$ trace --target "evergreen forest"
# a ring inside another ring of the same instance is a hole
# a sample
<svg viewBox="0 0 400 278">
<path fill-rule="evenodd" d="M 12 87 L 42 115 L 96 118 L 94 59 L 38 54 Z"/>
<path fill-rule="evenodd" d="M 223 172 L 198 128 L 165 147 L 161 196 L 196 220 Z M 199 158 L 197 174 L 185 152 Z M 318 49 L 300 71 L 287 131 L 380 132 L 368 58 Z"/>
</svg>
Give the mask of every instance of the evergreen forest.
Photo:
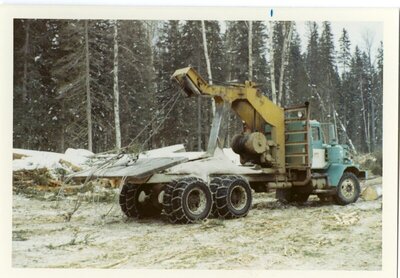
<svg viewBox="0 0 400 278">
<path fill-rule="evenodd" d="M 97 153 L 120 150 L 127 152 L 144 150 L 183 143 L 189 151 L 206 150 L 213 114 L 211 99 L 197 97 L 187 98 L 170 78 L 176 69 L 192 66 L 210 83 L 227 85 L 251 80 L 260 86 L 262 92 L 273 101 L 283 107 L 310 102 L 312 119 L 336 124 L 340 142 L 350 144 L 358 153 L 368 153 L 381 150 L 382 144 L 383 45 L 375 52 L 371 51 L 372 38 L 366 37 L 364 45 L 354 45 L 347 30 L 343 29 L 340 36 L 333 36 L 331 22 L 307 22 L 307 42 L 302 41 L 295 22 L 285 21 L 273 22 L 249 21 L 165 21 L 100 20 L 14 19 L 14 46 L 13 147 L 45 151 L 64 152 L 68 148 L 83 148 Z M 242 130 L 242 123 L 232 112 L 229 119 L 227 141 Z M 335 50 L 335 41 L 341 46 Z"/>
</svg>

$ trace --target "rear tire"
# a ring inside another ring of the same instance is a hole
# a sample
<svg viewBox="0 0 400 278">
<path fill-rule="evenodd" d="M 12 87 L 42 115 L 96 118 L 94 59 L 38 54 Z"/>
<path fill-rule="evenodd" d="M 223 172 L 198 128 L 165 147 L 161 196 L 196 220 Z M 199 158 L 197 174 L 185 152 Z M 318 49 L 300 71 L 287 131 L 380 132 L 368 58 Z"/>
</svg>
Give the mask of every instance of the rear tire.
<svg viewBox="0 0 400 278">
<path fill-rule="evenodd" d="M 212 209 L 210 215 L 212 217 L 218 217 L 218 213 L 216 201 L 216 196 L 218 188 L 221 185 L 222 181 L 221 177 L 216 177 L 212 179 L 210 183 L 210 188 L 212 195 L 213 200 L 213 204 Z"/>
<path fill-rule="evenodd" d="M 167 195 L 164 195 L 164 209 L 171 223 L 176 223 L 187 224 L 202 220 L 207 218 L 211 212 L 213 201 L 210 189 L 202 179 L 194 177 L 187 177 L 179 180 L 174 183 L 169 190 L 169 192 L 165 191 Z M 169 193 L 172 189 L 172 194 Z"/>
<path fill-rule="evenodd" d="M 300 192 L 292 191 L 292 202 L 296 202 L 300 204 L 306 203 L 310 195 L 309 193 Z"/>
<path fill-rule="evenodd" d="M 122 211 L 126 216 L 129 216 L 127 210 L 126 200 L 126 196 L 128 188 L 128 184 L 124 184 L 122 187 L 122 188 L 119 195 L 119 204 Z"/>
<path fill-rule="evenodd" d="M 243 217 L 247 215 L 251 207 L 252 201 L 252 194 L 250 186 L 246 179 L 240 176 L 221 176 L 220 179 L 220 183 L 217 189 L 215 197 L 216 206 L 219 217 L 229 219 Z"/>
<path fill-rule="evenodd" d="M 328 203 L 332 202 L 332 195 L 324 194 L 317 194 L 318 197 L 320 201 L 324 203 Z"/>
<path fill-rule="evenodd" d="M 309 190 L 308 188 L 297 187 L 294 187 L 290 188 L 284 188 L 276 189 L 276 199 L 277 199 L 282 202 L 287 203 L 291 203 L 295 202 L 300 204 L 305 203 L 308 199 L 310 195 Z"/>
<path fill-rule="evenodd" d="M 345 205 L 356 202 L 359 197 L 360 193 L 360 184 L 358 179 L 353 173 L 349 172 L 345 172 L 339 182 L 336 195 L 334 197 L 336 203 L 340 205 Z"/>
<path fill-rule="evenodd" d="M 173 192 L 178 182 L 174 181 L 169 184 L 166 184 L 164 188 L 163 203 L 163 210 L 164 214 L 168 219 L 170 223 L 176 223 L 177 220 L 173 213 L 172 200 L 173 196 Z"/>
<path fill-rule="evenodd" d="M 281 202 L 286 203 L 290 203 L 291 201 L 291 188 L 277 188 L 275 192 L 275 198 Z"/>
<path fill-rule="evenodd" d="M 161 210 L 162 209 L 155 207 L 150 201 L 148 197 L 147 200 L 141 200 L 144 196 L 152 194 L 152 190 L 150 186 L 144 184 L 140 185 L 134 184 L 127 184 L 126 201 L 127 216 L 133 218 L 141 218 L 152 217 L 160 214 Z"/>
</svg>

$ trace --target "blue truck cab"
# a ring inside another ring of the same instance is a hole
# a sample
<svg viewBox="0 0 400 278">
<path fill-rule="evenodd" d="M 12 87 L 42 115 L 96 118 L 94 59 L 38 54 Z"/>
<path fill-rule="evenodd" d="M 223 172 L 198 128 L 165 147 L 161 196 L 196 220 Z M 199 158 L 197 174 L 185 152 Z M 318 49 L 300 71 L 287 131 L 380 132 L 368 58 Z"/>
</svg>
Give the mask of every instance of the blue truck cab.
<svg viewBox="0 0 400 278">
<path fill-rule="evenodd" d="M 307 200 L 310 194 L 315 194 L 322 200 L 334 198 L 337 204 L 344 205 L 355 202 L 359 198 L 360 192 L 360 180 L 366 178 L 366 172 L 361 170 L 359 166 L 354 162 L 348 145 L 339 144 L 336 130 L 334 125 L 330 123 L 321 123 L 315 120 L 310 120 L 308 104 L 304 106 L 285 108 L 285 160 L 288 179 L 293 185 L 289 188 L 276 189 L 276 194 L 277 198 L 282 200 L 289 201 L 303 202 Z"/>
<path fill-rule="evenodd" d="M 351 154 L 348 145 L 339 144 L 338 141 L 336 131 L 333 124 L 323 124 L 314 120 L 309 121 L 310 127 L 309 138 L 311 147 L 309 151 L 311 160 L 312 183 L 314 190 L 321 198 L 328 195 L 334 195 L 338 204 L 348 204 L 356 201 L 360 193 L 360 186 L 359 179 L 366 179 L 366 172 L 361 170 L 359 166 L 353 162 Z"/>
</svg>

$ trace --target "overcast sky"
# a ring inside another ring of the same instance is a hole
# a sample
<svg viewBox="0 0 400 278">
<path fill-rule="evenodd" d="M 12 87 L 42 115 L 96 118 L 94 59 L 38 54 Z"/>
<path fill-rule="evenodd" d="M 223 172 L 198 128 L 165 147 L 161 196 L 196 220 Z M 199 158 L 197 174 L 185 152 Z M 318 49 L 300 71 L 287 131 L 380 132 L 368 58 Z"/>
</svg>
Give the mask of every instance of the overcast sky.
<svg viewBox="0 0 400 278">
<path fill-rule="evenodd" d="M 365 43 L 362 37 L 368 34 L 372 39 L 372 53 L 373 61 L 380 43 L 380 41 L 383 41 L 383 24 L 380 22 L 346 22 L 333 21 L 331 24 L 332 32 L 334 37 L 335 47 L 335 51 L 339 51 L 339 39 L 341 34 L 344 27 L 348 32 L 351 43 L 351 52 L 353 55 L 356 44 L 360 49 L 365 50 Z M 296 21 L 296 28 L 302 40 L 302 51 L 306 50 L 309 33 L 306 22 Z M 322 24 L 321 22 L 317 22 L 319 26 L 319 36 L 322 30 L 321 26 Z"/>
<path fill-rule="evenodd" d="M 372 40 L 372 46 L 371 50 L 372 60 L 373 64 L 375 62 L 375 58 L 377 54 L 377 50 L 380 44 L 380 41 L 383 41 L 383 22 L 355 22 L 335 21 L 331 21 L 331 27 L 333 35 L 333 39 L 335 44 L 335 52 L 339 51 L 339 39 L 342 33 L 343 27 L 348 31 L 348 35 L 351 43 L 351 54 L 353 54 L 357 44 L 361 50 L 365 50 L 365 43 L 363 37 L 367 34 Z M 305 52 L 307 47 L 309 34 L 308 26 L 306 21 L 296 21 L 296 29 L 300 36 L 301 40 L 302 52 Z M 226 25 L 224 21 L 221 21 L 221 31 L 224 32 L 226 31 Z M 318 26 L 319 26 L 318 31 L 319 35 L 321 35 L 322 29 L 322 22 L 317 22 Z"/>
</svg>

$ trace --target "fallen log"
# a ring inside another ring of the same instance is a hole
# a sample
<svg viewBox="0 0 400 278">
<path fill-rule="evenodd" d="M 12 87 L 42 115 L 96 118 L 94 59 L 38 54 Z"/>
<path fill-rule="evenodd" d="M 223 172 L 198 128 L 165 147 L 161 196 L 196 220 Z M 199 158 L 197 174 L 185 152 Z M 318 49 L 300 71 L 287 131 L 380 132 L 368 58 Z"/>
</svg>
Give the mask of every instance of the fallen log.
<svg viewBox="0 0 400 278">
<path fill-rule="evenodd" d="M 77 172 L 82 171 L 82 168 L 78 166 L 77 166 L 70 162 L 63 159 L 61 159 L 60 158 L 59 163 L 62 165 L 69 168 L 74 172 Z"/>
<path fill-rule="evenodd" d="M 13 160 L 21 159 L 29 156 L 26 155 L 17 153 L 13 153 Z"/>
</svg>

